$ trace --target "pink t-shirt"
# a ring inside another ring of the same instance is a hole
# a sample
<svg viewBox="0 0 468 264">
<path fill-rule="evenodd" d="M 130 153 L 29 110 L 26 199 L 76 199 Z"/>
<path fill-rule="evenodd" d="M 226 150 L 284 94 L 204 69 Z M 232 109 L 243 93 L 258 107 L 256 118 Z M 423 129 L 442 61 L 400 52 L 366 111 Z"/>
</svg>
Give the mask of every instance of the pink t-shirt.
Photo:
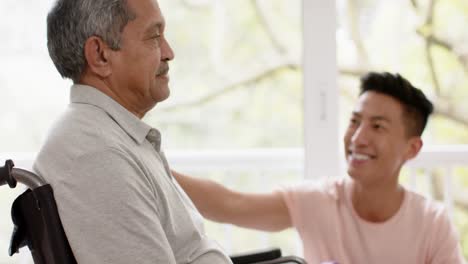
<svg viewBox="0 0 468 264">
<path fill-rule="evenodd" d="M 302 239 L 305 258 L 309 264 L 316 264 L 329 261 L 341 264 L 366 264 L 370 263 L 389 264 L 429 264 L 442 263 L 453 264 L 464 263 L 456 233 L 443 206 L 428 200 L 416 193 L 406 190 L 403 203 L 398 212 L 391 218 L 383 223 L 371 223 L 360 218 L 355 211 L 351 203 L 350 184 L 349 178 L 317 183 L 308 183 L 281 191 L 288 207 L 293 224 Z"/>
</svg>

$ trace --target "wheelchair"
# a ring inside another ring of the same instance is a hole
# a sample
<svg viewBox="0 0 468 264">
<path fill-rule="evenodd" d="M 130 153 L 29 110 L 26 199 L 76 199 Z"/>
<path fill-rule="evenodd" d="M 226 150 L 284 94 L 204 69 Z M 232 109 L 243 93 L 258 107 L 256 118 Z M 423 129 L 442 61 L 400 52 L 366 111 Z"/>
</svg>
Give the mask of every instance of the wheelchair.
<svg viewBox="0 0 468 264">
<path fill-rule="evenodd" d="M 61 223 L 53 193 L 52 187 L 38 176 L 31 172 L 23 169 L 15 168 L 12 160 L 7 160 L 4 166 L 0 168 L 0 186 L 8 184 L 10 188 L 15 188 L 18 182 L 27 186 L 28 190 L 15 199 L 12 206 L 12 219 L 14 228 L 10 243 L 9 254 L 11 256 L 19 251 L 21 247 L 28 246 L 35 264 L 77 264 Z M 291 256 L 282 256 L 280 249 L 274 248 L 265 250 L 229 256 L 234 264 L 307 264 L 302 258 Z"/>
</svg>

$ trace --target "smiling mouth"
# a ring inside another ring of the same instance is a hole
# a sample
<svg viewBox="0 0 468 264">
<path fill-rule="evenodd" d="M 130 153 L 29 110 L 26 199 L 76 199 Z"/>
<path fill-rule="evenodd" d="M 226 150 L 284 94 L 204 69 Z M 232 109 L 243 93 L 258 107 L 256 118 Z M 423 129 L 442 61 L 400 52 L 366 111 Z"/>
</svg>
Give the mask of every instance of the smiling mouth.
<svg viewBox="0 0 468 264">
<path fill-rule="evenodd" d="M 359 161 L 365 161 L 373 159 L 377 158 L 376 157 L 375 155 L 372 155 L 360 153 L 356 153 L 351 151 L 348 152 L 348 157 L 351 159 Z"/>
</svg>

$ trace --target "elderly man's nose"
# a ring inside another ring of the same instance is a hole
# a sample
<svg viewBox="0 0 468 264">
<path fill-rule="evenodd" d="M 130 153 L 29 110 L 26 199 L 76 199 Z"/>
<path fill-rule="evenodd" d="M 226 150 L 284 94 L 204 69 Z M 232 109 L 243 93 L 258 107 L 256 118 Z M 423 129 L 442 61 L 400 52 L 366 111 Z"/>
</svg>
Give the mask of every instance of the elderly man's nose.
<svg viewBox="0 0 468 264">
<path fill-rule="evenodd" d="M 165 61 L 169 61 L 173 60 L 175 56 L 173 51 L 170 45 L 166 39 L 164 39 L 162 49 L 161 48 L 162 56 L 162 60 Z"/>
</svg>

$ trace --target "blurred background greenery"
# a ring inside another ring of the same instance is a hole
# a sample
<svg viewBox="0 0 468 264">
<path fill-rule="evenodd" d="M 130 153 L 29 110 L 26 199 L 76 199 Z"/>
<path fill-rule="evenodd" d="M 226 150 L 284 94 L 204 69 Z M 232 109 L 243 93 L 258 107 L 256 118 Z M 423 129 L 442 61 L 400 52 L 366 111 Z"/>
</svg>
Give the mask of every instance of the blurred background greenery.
<svg viewBox="0 0 468 264">
<path fill-rule="evenodd" d="M 302 2 L 298 0 L 159 0 L 167 22 L 166 33 L 177 57 L 171 64 L 171 98 L 159 105 L 145 117 L 146 121 L 163 132 L 164 149 L 179 151 L 211 149 L 220 150 L 260 148 L 303 148 L 303 75 L 301 63 L 303 47 Z M 340 136 L 345 128 L 349 112 L 357 97 L 359 76 L 370 70 L 398 72 L 427 93 L 435 105 L 436 111 L 424 135 L 425 145 L 468 144 L 468 106 L 464 104 L 468 98 L 468 4 L 468 0 L 336 0 L 337 25 L 336 29 L 339 99 Z M 45 17 L 53 1 L 3 0 L 0 4 L 0 59 L 0 89 L 3 99 L 0 108 L 0 153 L 37 152 L 52 122 L 68 103 L 68 88 L 71 83 L 60 79 L 48 57 L 46 46 Z M 208 222 L 207 231 L 232 253 L 270 245 L 280 246 L 286 253 L 300 254 L 300 245 L 294 232 L 290 230 L 276 234 L 267 234 Z M 248 191 L 266 191 L 301 180 L 303 176 L 300 171 L 281 172 L 234 172 L 225 170 L 195 174 L 222 182 L 236 189 Z M 468 165 L 454 168 L 453 177 L 454 221 L 460 234 L 464 253 L 468 258 Z M 10 232 L 9 207 L 13 198 L 18 192 L 2 187 L 0 193 L 0 263 L 28 263 L 28 259 L 8 258 L 6 254 Z M 443 168 L 417 173 L 416 181 L 424 183 L 423 193 L 435 199 L 443 200 Z M 402 182 L 407 183 L 410 179 L 404 175 Z"/>
</svg>

